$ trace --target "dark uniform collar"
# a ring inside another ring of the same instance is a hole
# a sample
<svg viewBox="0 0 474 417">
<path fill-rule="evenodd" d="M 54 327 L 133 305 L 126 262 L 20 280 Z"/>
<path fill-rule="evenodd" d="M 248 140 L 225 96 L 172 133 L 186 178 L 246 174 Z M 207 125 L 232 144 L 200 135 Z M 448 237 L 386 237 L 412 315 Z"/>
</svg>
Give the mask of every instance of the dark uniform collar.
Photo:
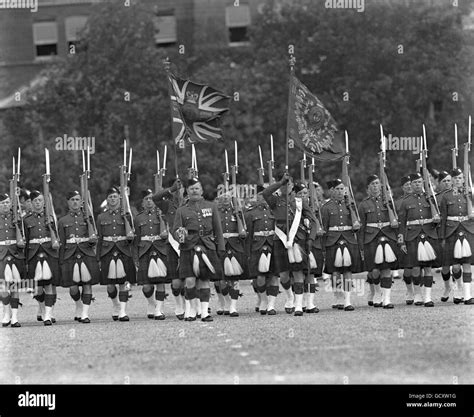
<svg viewBox="0 0 474 417">
<path fill-rule="evenodd" d="M 72 217 L 75 217 L 80 215 L 81 213 L 80 211 L 76 211 L 70 210 L 69 213 Z"/>
<path fill-rule="evenodd" d="M 115 215 L 119 214 L 120 208 L 120 207 L 116 209 L 113 209 L 113 210 L 109 207 L 108 206 L 107 210 L 110 214 Z"/>
</svg>

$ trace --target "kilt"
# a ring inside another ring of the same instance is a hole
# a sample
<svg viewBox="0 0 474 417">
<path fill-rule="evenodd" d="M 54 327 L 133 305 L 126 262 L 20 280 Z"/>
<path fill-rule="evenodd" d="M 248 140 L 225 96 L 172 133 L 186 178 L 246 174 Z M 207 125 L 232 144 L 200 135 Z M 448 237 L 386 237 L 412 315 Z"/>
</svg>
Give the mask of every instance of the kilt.
<svg viewBox="0 0 474 417">
<path fill-rule="evenodd" d="M 307 272 L 308 270 L 308 260 L 309 260 L 306 248 L 306 240 L 299 240 L 295 239 L 294 243 L 299 245 L 301 249 L 302 260 L 303 261 L 299 262 L 290 263 L 289 260 L 288 261 L 289 263 L 289 270 L 292 271 L 300 271 Z M 287 255 L 286 254 L 288 260 L 288 255 L 287 253 Z M 288 253 L 286 249 L 285 251 Z"/>
<path fill-rule="evenodd" d="M 123 284 L 128 281 L 131 285 L 132 284 L 136 283 L 136 272 L 134 262 L 132 258 L 125 255 L 121 252 L 117 250 L 112 250 L 109 252 L 100 259 L 101 274 L 100 279 L 100 285 L 112 285 Z M 113 260 L 117 261 L 119 259 L 122 261 L 126 277 L 122 278 L 111 279 L 107 278 L 108 274 L 110 261 Z"/>
<path fill-rule="evenodd" d="M 276 239 L 278 240 L 274 240 L 272 254 L 270 264 L 270 269 L 274 275 L 278 275 L 282 272 L 287 272 L 290 270 L 287 250 L 284 246 L 280 239 Z"/>
<path fill-rule="evenodd" d="M 25 281 L 27 279 L 26 272 L 26 267 L 24 259 L 18 259 L 13 256 L 9 254 L 4 259 L 0 260 L 0 292 L 5 292 L 9 290 L 12 291 L 18 292 L 23 284 L 19 285 L 15 283 L 7 283 L 5 279 L 4 271 L 7 264 L 11 266 L 14 264 L 16 267 L 19 273 L 21 281 Z"/>
<path fill-rule="evenodd" d="M 393 240 L 388 238 L 380 231 L 379 231 L 372 241 L 367 244 L 364 244 L 364 260 L 365 270 L 370 271 L 374 269 L 383 270 L 389 269 L 391 270 L 400 268 L 399 267 L 400 262 L 399 262 L 401 250 L 398 247 L 397 242 Z M 384 246 L 388 244 L 397 258 L 396 261 L 390 263 L 385 261 L 380 264 L 376 264 L 375 261 L 376 250 L 380 243 Z M 382 243 L 381 239 L 384 239 Z"/>
<path fill-rule="evenodd" d="M 232 249 L 230 245 L 226 245 L 226 255 L 221 262 L 222 271 L 224 276 L 225 280 L 235 281 L 249 279 L 247 258 L 245 252 L 238 252 Z M 242 275 L 235 276 L 225 275 L 224 262 L 225 258 L 230 258 L 234 257 L 240 265 L 243 271 Z"/>
<path fill-rule="evenodd" d="M 314 276 L 318 277 L 322 276 L 324 261 L 324 255 L 322 249 L 317 248 L 313 247 L 311 250 L 316 261 L 317 267 L 310 270 L 310 273 L 316 275 Z"/>
<path fill-rule="evenodd" d="M 223 273 L 221 263 L 216 251 L 213 251 L 206 248 L 205 252 L 210 262 L 213 266 L 215 270 L 215 274 L 212 274 L 204 263 L 204 262 L 200 260 L 200 273 L 198 279 L 202 280 L 219 281 L 223 279 Z M 193 269 L 193 260 L 195 251 L 193 249 L 189 250 L 180 250 L 179 269 L 179 278 L 183 279 L 191 277 L 195 277 Z"/>
<path fill-rule="evenodd" d="M 273 271 L 271 267 L 272 259 L 274 255 L 272 246 L 265 244 L 259 250 L 255 250 L 251 249 L 249 258 L 248 263 L 248 274 L 250 280 L 258 276 L 273 277 L 274 275 Z M 269 271 L 265 273 L 259 272 L 258 267 L 261 255 L 264 252 L 271 253 Z"/>
<path fill-rule="evenodd" d="M 61 282 L 59 260 L 60 259 L 49 256 L 43 252 L 38 251 L 28 262 L 27 278 L 35 282 L 35 286 L 46 286 L 51 284 L 55 286 L 60 286 Z M 36 267 L 39 260 L 43 261 L 47 261 L 53 277 L 49 280 L 44 280 L 34 281 L 35 272 Z"/>
<path fill-rule="evenodd" d="M 150 247 L 148 251 L 140 257 L 139 262 L 139 268 L 137 274 L 137 285 L 145 285 L 162 284 L 171 283 L 171 279 L 168 273 L 169 266 L 168 263 L 168 257 L 163 255 L 154 248 Z M 161 261 L 166 265 L 167 275 L 164 277 L 154 277 L 152 278 L 148 277 L 148 271 L 150 260 L 154 259 L 156 261 L 157 258 L 161 259 Z M 174 250 L 171 248 L 173 252 Z"/>
<path fill-rule="evenodd" d="M 441 250 L 438 239 L 434 239 L 428 236 L 424 235 L 426 240 L 431 244 L 437 257 L 435 261 L 426 262 L 418 261 L 418 244 L 422 239 L 421 234 L 411 241 L 406 242 L 407 253 L 404 260 L 404 268 L 423 267 L 436 267 L 441 266 Z"/>
<path fill-rule="evenodd" d="M 329 274 L 336 272 L 342 272 L 349 271 L 353 273 L 363 272 L 363 264 L 360 253 L 358 244 L 352 244 L 348 242 L 344 238 L 340 238 L 335 244 L 326 248 L 325 272 Z M 345 267 L 336 267 L 334 264 L 336 259 L 337 249 L 344 246 L 340 244 L 343 240 L 345 246 L 348 250 L 351 258 L 351 266 Z"/>
<path fill-rule="evenodd" d="M 64 261 L 60 266 L 61 270 L 61 281 L 60 285 L 67 288 L 76 285 L 81 286 L 86 284 L 89 285 L 95 285 L 99 283 L 100 279 L 100 271 L 98 262 L 96 258 L 94 257 L 84 255 L 80 250 L 76 249 L 76 251 L 73 256 Z M 76 261 L 79 265 L 79 269 L 82 263 L 84 263 L 89 271 L 91 276 L 91 280 L 86 283 L 82 282 L 77 283 L 73 281 L 73 271 Z"/>
<path fill-rule="evenodd" d="M 167 265 L 167 277 L 170 281 L 170 282 L 175 279 L 180 279 L 179 274 L 178 267 L 179 269 L 179 259 L 178 255 L 171 245 L 168 242 L 167 247 L 168 253 L 166 267 Z"/>
<path fill-rule="evenodd" d="M 442 255 L 442 266 L 450 266 L 456 264 L 461 264 L 465 263 L 474 264 L 474 235 L 465 231 L 458 227 L 458 229 L 450 236 L 446 239 L 446 243 Z M 454 250 L 456 242 L 460 236 L 459 233 L 463 233 L 462 234 L 461 242 L 464 238 L 468 241 L 471 251 L 471 257 L 469 258 L 456 259 L 454 256 Z"/>
</svg>

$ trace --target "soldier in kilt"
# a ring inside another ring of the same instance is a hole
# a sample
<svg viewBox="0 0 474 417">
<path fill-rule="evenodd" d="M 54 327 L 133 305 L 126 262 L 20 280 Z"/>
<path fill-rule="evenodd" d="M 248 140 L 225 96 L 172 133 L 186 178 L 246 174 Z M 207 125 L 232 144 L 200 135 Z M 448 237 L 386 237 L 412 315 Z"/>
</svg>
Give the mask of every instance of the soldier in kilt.
<svg viewBox="0 0 474 417">
<path fill-rule="evenodd" d="M 370 175 L 367 179 L 367 188 L 369 196 L 360 203 L 359 208 L 359 213 L 361 221 L 361 228 L 359 232 L 359 245 L 364 247 L 364 255 L 365 269 L 371 273 L 372 282 L 375 288 L 375 297 L 373 301 L 373 307 L 382 307 L 386 309 L 391 309 L 395 306 L 391 303 L 390 296 L 392 281 L 391 270 L 398 268 L 397 228 L 391 227 L 388 208 L 382 201 L 381 183 L 377 175 Z"/>
<path fill-rule="evenodd" d="M 163 305 L 165 297 L 165 284 L 171 283 L 171 278 L 168 273 L 168 233 L 165 221 L 161 211 L 155 205 L 153 201 L 153 190 L 147 189 L 142 192 L 142 201 L 143 211 L 138 214 L 135 220 L 136 234 L 134 256 L 136 264 L 138 268 L 137 277 L 137 284 L 143 286 L 142 291 L 148 302 L 147 313 L 147 318 L 158 320 L 164 320 Z"/>
<path fill-rule="evenodd" d="M 232 197 L 229 191 L 219 196 L 217 205 L 220 215 L 225 246 L 225 253 L 222 266 L 223 274 L 223 280 L 215 283 L 217 293 L 221 292 L 221 309 L 217 311 L 217 315 L 227 314 L 231 317 L 238 317 L 237 306 L 237 302 L 240 294 L 239 287 L 239 280 L 248 278 L 248 268 L 245 249 L 245 238 L 248 236 L 246 230 L 239 230 L 236 208 L 232 206 Z M 222 304 L 223 293 L 227 293 L 230 297 L 230 302 L 228 307 Z"/>
<path fill-rule="evenodd" d="M 350 210 L 348 205 L 345 200 L 346 188 L 340 179 L 335 179 L 329 183 L 330 187 L 334 188 L 333 197 L 321 208 L 323 223 L 323 228 L 326 233 L 323 237 L 323 244 L 326 254 L 326 271 L 337 279 L 337 274 L 342 275 L 342 281 L 344 296 L 344 311 L 354 311 L 350 301 L 350 292 L 352 288 L 352 273 L 362 272 L 363 268 L 356 232 L 353 228 L 352 223 Z"/>
<path fill-rule="evenodd" d="M 263 185 L 257 185 L 257 200 L 246 209 L 245 218 L 248 233 L 247 242 L 247 250 L 249 277 L 255 280 L 256 288 L 260 298 L 258 309 L 261 315 L 276 315 L 275 304 L 276 299 L 279 290 L 278 285 L 278 278 L 271 268 L 273 252 L 275 219 L 267 203 L 264 199 L 262 193 L 264 188 Z"/>
<path fill-rule="evenodd" d="M 84 323 L 90 323 L 89 314 L 89 310 L 92 299 L 92 286 L 99 283 L 100 276 L 100 272 L 96 254 L 97 236 L 89 236 L 88 226 L 85 218 L 84 213 L 81 209 L 82 201 L 81 194 L 77 191 L 73 191 L 67 194 L 67 201 L 69 212 L 58 221 L 59 236 L 61 244 L 60 251 L 61 283 L 62 287 L 69 288 L 69 292 L 76 305 L 76 309 L 74 320 Z"/>
<path fill-rule="evenodd" d="M 441 198 L 440 205 L 441 218 L 440 237 L 444 255 L 443 265 L 453 265 L 453 276 L 455 280 L 455 284 L 454 303 L 459 304 L 464 300 L 464 304 L 470 305 L 474 304 L 474 299 L 471 292 L 472 280 L 471 266 L 474 262 L 474 257 L 472 252 L 474 247 L 474 216 L 468 212 L 468 206 L 466 196 L 463 191 L 465 186 L 465 180 L 463 172 L 459 168 L 455 168 L 451 173 L 453 181 L 453 188 L 444 192 Z M 442 301 L 447 301 L 448 294 L 445 289 L 444 298 Z M 461 272 L 462 274 L 462 284 L 461 281 Z"/>
<path fill-rule="evenodd" d="M 303 199 L 303 190 L 307 190 L 307 186 L 301 181 L 295 182 L 294 187 L 291 178 L 288 173 L 284 173 L 280 181 L 268 186 L 262 193 L 273 212 L 276 222 L 274 241 L 274 252 L 272 269 L 275 273 L 279 273 L 282 285 L 285 291 L 287 298 L 284 310 L 288 313 L 294 312 L 295 316 L 303 316 L 304 273 L 309 267 L 308 258 L 316 233 L 316 219 L 309 206 Z M 292 273 L 294 281 L 294 307 L 291 287 L 290 272 Z M 289 231 L 286 227 L 286 210 L 288 209 Z M 280 188 L 282 194 L 276 197 L 273 193 Z M 307 225 L 305 225 L 304 219 L 307 219 Z M 287 192 L 289 199 L 287 203 Z M 310 233 L 306 234 L 309 228 Z"/>
<path fill-rule="evenodd" d="M 218 281 L 222 279 L 222 270 L 221 265 L 225 252 L 225 248 L 220 217 L 216 204 L 202 199 L 203 191 L 202 186 L 198 178 L 191 178 L 187 182 L 188 201 L 177 209 L 173 229 L 173 234 L 180 243 L 179 277 L 185 280 L 185 321 L 196 321 L 196 311 L 192 301 L 197 298 L 197 289 L 200 289 L 199 295 L 201 307 L 202 321 L 209 322 L 213 320 L 209 313 L 210 288 L 209 281 Z"/>
<path fill-rule="evenodd" d="M 167 246 L 167 277 L 171 282 L 172 292 L 175 302 L 175 315 L 180 320 L 184 320 L 184 308 L 185 304 L 184 297 L 184 280 L 180 279 L 178 271 L 179 257 L 180 252 L 179 248 L 179 244 L 174 237 L 172 233 L 168 233 Z M 183 200 L 183 193 L 184 189 L 181 184 L 181 182 L 179 179 L 170 181 L 169 187 L 159 191 L 152 197 L 155 204 L 161 211 L 165 219 L 168 232 L 173 229 L 176 212 Z"/>
<path fill-rule="evenodd" d="M 449 254 L 447 251 L 443 250 L 441 252 L 441 275 L 445 286 L 443 294 L 441 297 L 441 301 L 444 302 L 448 301 L 452 289 L 451 286 L 451 278 L 452 254 Z M 450 174 L 446 171 L 441 171 L 438 175 L 438 186 L 437 188 L 436 199 L 440 207 L 441 201 L 443 196 L 447 191 L 452 189 L 452 178 Z M 457 279 L 461 278 L 461 269 L 460 267 L 453 270 L 453 279 L 456 274 Z M 441 243 L 442 241 L 441 235 L 440 239 Z"/>
<path fill-rule="evenodd" d="M 433 220 L 430 204 L 423 189 L 423 182 L 421 174 L 417 173 L 410 175 L 412 188 L 413 192 L 405 197 L 400 205 L 399 216 L 399 227 L 398 242 L 402 250 L 405 254 L 404 261 L 405 268 L 412 268 L 412 279 L 414 287 L 414 301 L 416 306 L 434 307 L 431 295 L 433 280 L 432 267 L 439 256 L 440 252 L 438 243 L 437 224 Z M 421 289 L 422 279 L 424 286 L 424 296 L 422 296 Z"/>
<path fill-rule="evenodd" d="M 403 280 L 406 286 L 406 304 L 411 306 L 414 302 L 414 288 L 412 280 L 412 269 L 405 266 L 405 261 L 406 255 L 400 250 L 398 251 L 399 257 L 399 267 L 403 269 Z M 398 214 L 399 213 L 402 201 L 408 195 L 412 193 L 411 182 L 410 176 L 403 176 L 400 181 L 400 183 L 403 193 L 402 197 L 395 201 L 395 206 Z"/>
<path fill-rule="evenodd" d="M 12 204 L 10 197 L 6 194 L 0 194 L 0 296 L 4 307 L 3 311 L 2 327 L 8 327 L 11 323 L 11 327 L 22 327 L 18 320 L 18 309 L 20 302 L 20 297 L 19 297 L 22 281 L 26 279 L 24 247 L 24 242 L 17 242 L 16 237 L 16 229 L 13 214 L 11 210 Z"/>
<path fill-rule="evenodd" d="M 127 288 L 127 283 L 132 284 L 136 282 L 136 271 L 132 256 L 133 241 L 127 239 L 125 227 L 125 221 L 121 213 L 120 191 L 115 187 L 110 187 L 107 192 L 107 207 L 105 212 L 99 214 L 97 221 L 97 226 L 99 238 L 97 249 L 97 257 L 100 262 L 101 272 L 100 285 L 107 285 L 107 293 L 113 304 L 113 312 L 112 317 L 114 321 L 130 321 L 126 312 L 126 308 L 129 297 L 129 291 Z"/>
<path fill-rule="evenodd" d="M 30 195 L 33 207 L 33 212 L 25 217 L 24 221 L 26 240 L 27 278 L 35 282 L 35 298 L 40 304 L 44 303 L 44 317 L 38 314 L 37 320 L 44 322 L 44 326 L 49 326 L 56 321 L 52 317 L 53 307 L 57 298 L 56 293 L 56 286 L 60 285 L 59 250 L 53 247 L 52 239 L 48 225 L 51 219 L 46 219 L 44 207 L 45 203 L 44 196 L 40 191 L 34 190 Z M 56 234 L 54 226 L 51 226 Z"/>
</svg>

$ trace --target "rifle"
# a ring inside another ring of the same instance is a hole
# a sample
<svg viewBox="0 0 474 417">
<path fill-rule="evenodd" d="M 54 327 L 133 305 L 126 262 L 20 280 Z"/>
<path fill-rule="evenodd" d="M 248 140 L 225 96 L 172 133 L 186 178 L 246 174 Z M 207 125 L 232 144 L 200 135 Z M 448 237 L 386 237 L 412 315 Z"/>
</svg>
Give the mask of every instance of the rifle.
<svg viewBox="0 0 474 417">
<path fill-rule="evenodd" d="M 20 176 L 20 167 L 21 151 L 19 147 L 18 151 L 17 172 L 15 169 L 15 159 L 13 156 L 13 173 L 12 178 L 10 181 L 10 195 L 12 203 L 13 221 L 15 226 L 16 232 L 16 241 L 19 248 L 25 248 L 25 235 L 23 219 L 20 212 L 19 191 L 18 184 Z"/>
<path fill-rule="evenodd" d="M 458 148 L 458 139 L 457 124 L 455 124 L 455 145 L 453 149 L 452 150 L 452 168 L 455 169 L 457 168 L 457 164 Z"/>
<path fill-rule="evenodd" d="M 154 192 L 155 194 L 162 190 L 163 186 L 162 182 L 166 172 L 166 160 L 167 148 L 165 144 L 163 166 L 164 167 L 160 168 L 160 157 L 158 149 L 157 152 L 157 171 L 154 175 L 154 183 L 155 187 Z M 165 224 L 161 215 L 161 210 L 157 207 L 156 213 L 158 218 L 160 222 L 160 234 L 166 230 L 167 230 Z"/>
<path fill-rule="evenodd" d="M 82 151 L 83 163 L 83 173 L 80 177 L 81 194 L 83 201 L 83 205 L 82 210 L 85 221 L 87 225 L 89 238 L 92 240 L 97 240 L 97 230 L 94 217 L 92 201 L 88 185 L 88 181 L 90 178 L 91 169 L 90 171 L 90 149 L 91 148 L 87 147 L 87 165 L 86 162 L 86 157 L 84 151 Z"/>
<path fill-rule="evenodd" d="M 54 209 L 52 197 L 50 193 L 49 187 L 49 183 L 51 179 L 50 166 L 49 151 L 45 147 L 45 157 L 46 165 L 45 174 L 43 174 L 43 195 L 45 200 L 45 204 L 44 208 L 45 212 L 45 221 L 47 229 L 49 230 L 53 249 L 59 249 L 59 245 L 60 246 L 57 232 L 57 220 L 56 215 Z"/>
<path fill-rule="evenodd" d="M 126 157 L 127 154 L 126 149 L 126 140 L 124 140 L 124 162 L 122 166 L 120 166 L 120 184 L 121 206 L 121 214 L 124 220 L 125 224 L 125 230 L 126 236 L 128 240 L 134 240 L 134 228 L 133 221 L 127 190 L 128 181 L 129 181 L 131 173 L 132 155 L 132 149 L 130 149 L 128 170 L 127 172 Z"/>
<path fill-rule="evenodd" d="M 421 149 L 420 153 L 421 159 L 421 164 L 423 180 L 425 191 L 427 195 L 427 199 L 430 205 L 433 222 L 438 223 L 440 220 L 440 212 L 438 204 L 435 195 L 434 190 L 429 174 L 426 161 L 428 154 L 426 142 L 426 131 L 423 123 L 423 140 Z"/>
<path fill-rule="evenodd" d="M 271 135 L 270 134 L 271 138 L 271 143 L 270 141 L 271 147 L 271 159 L 267 162 L 268 164 L 268 171 L 269 181 L 269 185 L 273 184 L 273 174 L 272 172 L 274 168 L 274 157 L 273 140 L 273 136 Z"/>
<path fill-rule="evenodd" d="M 317 198 L 316 198 L 313 180 L 313 175 L 315 166 L 313 157 L 311 163 L 308 167 L 308 172 L 309 194 L 309 204 L 312 211 L 315 215 L 316 219 L 316 236 L 322 236 L 325 232 L 322 226 L 322 218 L 320 208 L 320 204 Z"/>
<path fill-rule="evenodd" d="M 381 183 L 382 199 L 384 205 L 388 210 L 390 225 L 393 229 L 398 227 L 398 218 L 395 206 L 391 189 L 388 180 L 385 169 L 386 165 L 386 158 L 385 139 L 382 126 L 380 124 L 381 140 L 381 151 L 379 155 L 380 175 L 379 175 Z"/>
<path fill-rule="evenodd" d="M 307 153 L 303 152 L 303 158 L 304 159 L 300 160 L 300 178 L 303 183 L 305 180 L 305 170 L 307 166 L 306 161 L 306 154 Z"/>
<path fill-rule="evenodd" d="M 355 231 L 359 230 L 361 225 L 360 218 L 353 193 L 351 182 L 348 172 L 348 168 L 350 161 L 349 151 L 348 146 L 348 135 L 346 130 L 345 134 L 346 140 L 346 155 L 344 156 L 342 168 L 342 181 L 346 188 L 346 192 L 344 197 L 351 216 L 352 226 Z"/>
<path fill-rule="evenodd" d="M 473 219 L 474 217 L 473 205 L 472 180 L 470 167 L 469 160 L 469 154 L 471 146 L 471 116 L 469 116 L 468 137 L 468 142 L 464 144 L 464 169 L 463 171 L 465 184 L 464 185 L 464 193 L 466 198 L 467 204 L 467 212 L 469 219 Z"/>
<path fill-rule="evenodd" d="M 258 146 L 259 150 L 260 163 L 260 167 L 258 170 L 258 183 L 263 186 L 264 182 L 264 177 L 265 173 L 263 165 L 263 161 L 261 148 L 260 145 Z"/>
<path fill-rule="evenodd" d="M 232 204 L 233 208 L 237 221 L 238 231 L 239 235 L 245 235 L 247 229 L 242 207 L 238 198 L 237 194 L 237 190 L 236 175 L 238 171 L 238 156 L 237 143 L 235 140 L 235 164 L 231 166 L 232 184 L 233 188 L 232 193 Z M 226 169 L 228 165 L 226 161 Z"/>
</svg>

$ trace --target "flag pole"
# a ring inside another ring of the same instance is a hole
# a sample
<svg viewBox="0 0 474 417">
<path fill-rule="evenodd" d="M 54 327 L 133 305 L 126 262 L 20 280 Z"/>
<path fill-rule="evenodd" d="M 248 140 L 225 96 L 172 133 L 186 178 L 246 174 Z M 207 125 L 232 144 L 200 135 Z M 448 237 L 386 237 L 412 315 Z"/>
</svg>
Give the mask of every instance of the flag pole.
<svg viewBox="0 0 474 417">
<path fill-rule="evenodd" d="M 288 102 L 287 119 L 286 135 L 285 158 L 285 172 L 289 175 L 289 140 L 290 118 L 290 109 L 292 92 L 293 86 L 294 68 L 296 59 L 293 53 L 289 49 L 289 63 L 290 67 L 289 88 Z M 287 242 L 289 242 L 289 209 L 288 211 L 289 195 L 288 184 L 287 182 L 286 191 L 286 228 Z"/>
<path fill-rule="evenodd" d="M 171 99 L 172 93 L 173 93 L 169 79 L 170 73 L 171 73 L 170 68 L 171 63 L 170 62 L 169 57 L 166 57 L 163 61 L 164 68 L 168 79 L 167 81 L 168 87 L 168 91 L 170 99 L 171 117 L 171 127 L 172 137 L 173 135 L 173 103 Z M 174 147 L 174 160 L 175 176 L 177 180 L 179 177 L 178 169 L 177 146 L 175 138 L 172 138 Z"/>
</svg>

